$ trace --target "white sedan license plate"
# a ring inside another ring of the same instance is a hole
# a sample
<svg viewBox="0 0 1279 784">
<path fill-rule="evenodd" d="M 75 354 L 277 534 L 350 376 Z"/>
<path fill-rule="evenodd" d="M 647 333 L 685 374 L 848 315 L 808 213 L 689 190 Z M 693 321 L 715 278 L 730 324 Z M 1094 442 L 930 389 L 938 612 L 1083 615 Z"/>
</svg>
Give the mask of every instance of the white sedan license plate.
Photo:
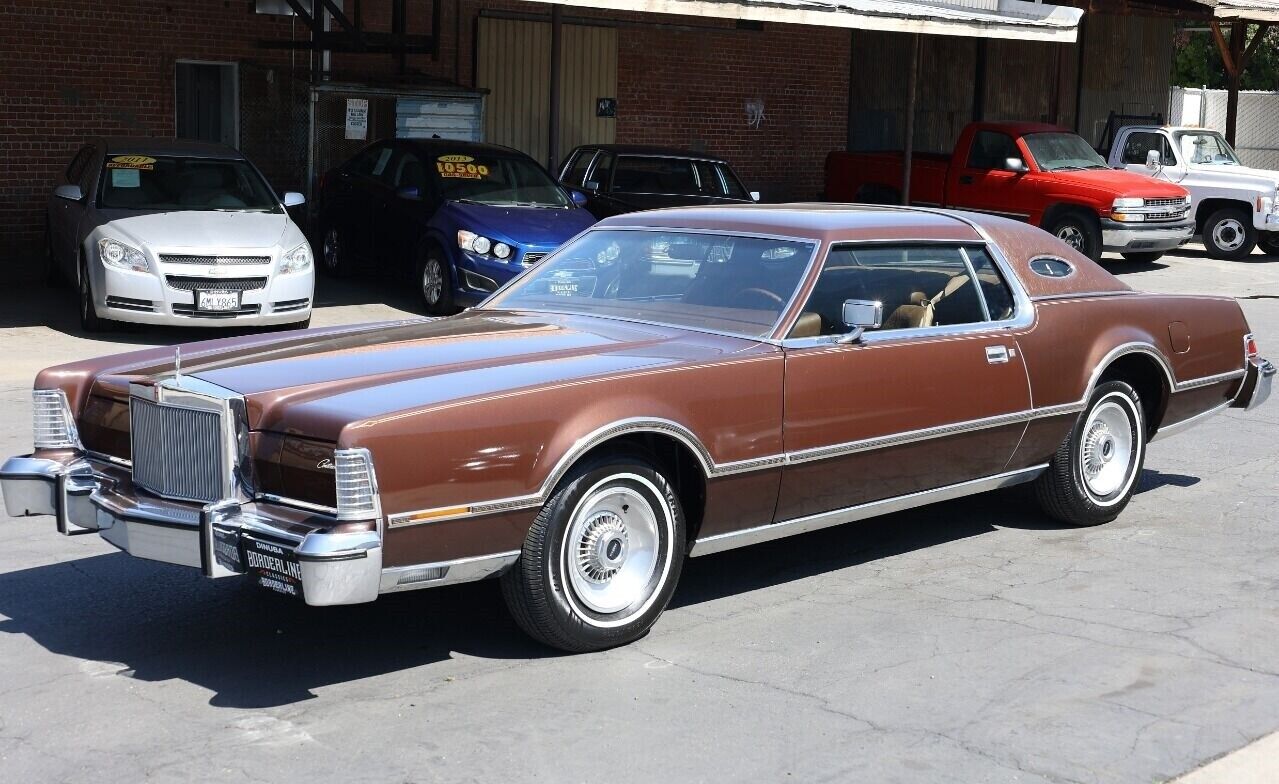
<svg viewBox="0 0 1279 784">
<path fill-rule="evenodd" d="M 240 306 L 240 296 L 238 292 L 232 291 L 197 291 L 197 310 L 204 311 L 221 312 L 238 310 Z"/>
</svg>

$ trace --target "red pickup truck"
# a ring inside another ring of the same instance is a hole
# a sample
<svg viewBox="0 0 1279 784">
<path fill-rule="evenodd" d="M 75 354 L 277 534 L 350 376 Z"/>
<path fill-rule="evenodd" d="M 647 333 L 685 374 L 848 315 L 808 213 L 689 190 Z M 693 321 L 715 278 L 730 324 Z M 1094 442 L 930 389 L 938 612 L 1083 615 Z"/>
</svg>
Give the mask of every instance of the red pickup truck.
<svg viewBox="0 0 1279 784">
<path fill-rule="evenodd" d="M 1096 261 L 1104 251 L 1118 252 L 1129 260 L 1150 261 L 1188 241 L 1195 229 L 1188 191 L 1176 185 L 1112 168 L 1080 137 L 1057 126 L 1033 123 L 981 122 L 966 126 L 952 155 L 918 154 L 912 156 L 910 196 L 914 204 L 993 213 L 1024 220 L 1045 229 Z M 900 204 L 903 159 L 902 152 L 859 153 L 831 152 L 826 159 L 826 198 L 830 201 Z"/>
</svg>

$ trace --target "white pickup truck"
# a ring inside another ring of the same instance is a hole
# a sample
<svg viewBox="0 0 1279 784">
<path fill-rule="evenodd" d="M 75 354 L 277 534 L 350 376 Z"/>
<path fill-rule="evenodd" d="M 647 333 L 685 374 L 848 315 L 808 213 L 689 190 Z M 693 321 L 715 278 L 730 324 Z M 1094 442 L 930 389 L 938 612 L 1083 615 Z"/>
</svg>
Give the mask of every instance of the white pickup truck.
<svg viewBox="0 0 1279 784">
<path fill-rule="evenodd" d="M 1234 260 L 1246 258 L 1258 244 L 1267 255 L 1279 256 L 1279 172 L 1245 167 L 1220 133 L 1210 129 L 1191 127 L 1128 126 L 1118 130 L 1108 160 L 1112 167 L 1144 174 L 1180 185 L 1190 192 L 1196 228 L 1209 255 L 1215 258 Z"/>
</svg>

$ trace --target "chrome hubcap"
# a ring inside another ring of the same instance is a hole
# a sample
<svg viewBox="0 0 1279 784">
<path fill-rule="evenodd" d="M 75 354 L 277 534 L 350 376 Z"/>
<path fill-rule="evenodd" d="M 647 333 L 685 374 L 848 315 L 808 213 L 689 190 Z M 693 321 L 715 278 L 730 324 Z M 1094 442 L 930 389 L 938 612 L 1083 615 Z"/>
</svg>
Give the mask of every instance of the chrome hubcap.
<svg viewBox="0 0 1279 784">
<path fill-rule="evenodd" d="M 339 250 L 338 233 L 336 228 L 331 228 L 326 234 L 323 246 L 323 255 L 326 266 L 330 269 L 336 269 L 338 265 L 338 256 Z"/>
<path fill-rule="evenodd" d="M 1134 446 L 1133 425 L 1129 412 L 1119 402 L 1107 401 L 1096 407 L 1085 425 L 1080 459 L 1082 477 L 1091 495 L 1104 499 L 1125 489 L 1131 478 Z"/>
<path fill-rule="evenodd" d="M 591 493 L 580 503 L 568 528 L 565 552 L 569 586 L 574 597 L 592 611 L 602 614 L 617 613 L 640 602 L 654 593 L 653 578 L 659 565 L 661 541 L 659 517 L 652 505 L 638 490 L 625 486 L 612 486 Z"/>
<path fill-rule="evenodd" d="M 1239 249 L 1245 243 L 1246 232 L 1241 222 L 1236 219 L 1231 218 L 1219 222 L 1213 229 L 1212 235 L 1214 244 L 1226 251 L 1233 251 Z"/>
<path fill-rule="evenodd" d="M 426 301 L 431 304 L 437 303 L 442 295 L 443 285 L 443 273 L 438 260 L 433 258 L 428 258 L 423 266 L 422 287 L 423 295 Z"/>
<path fill-rule="evenodd" d="M 1056 236 L 1070 246 L 1078 250 L 1082 249 L 1084 244 L 1084 237 L 1082 232 L 1077 228 L 1073 226 L 1064 226 L 1058 230 Z"/>
</svg>

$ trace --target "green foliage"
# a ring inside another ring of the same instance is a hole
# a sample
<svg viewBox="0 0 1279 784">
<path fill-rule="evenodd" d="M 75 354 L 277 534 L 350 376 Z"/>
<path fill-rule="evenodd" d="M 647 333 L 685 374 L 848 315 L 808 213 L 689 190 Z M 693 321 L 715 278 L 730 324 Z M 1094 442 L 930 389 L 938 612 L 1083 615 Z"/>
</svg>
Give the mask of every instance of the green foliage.
<svg viewBox="0 0 1279 784">
<path fill-rule="evenodd" d="M 1212 33 L 1206 30 L 1178 30 L 1174 45 L 1172 85 L 1186 87 L 1203 87 L 1222 89 L 1228 87 L 1226 71 Z M 1279 91 L 1279 27 L 1271 27 L 1253 53 L 1243 74 L 1240 87 L 1245 90 Z M 1249 25 L 1247 41 L 1251 43 L 1258 30 L 1258 25 Z"/>
</svg>

